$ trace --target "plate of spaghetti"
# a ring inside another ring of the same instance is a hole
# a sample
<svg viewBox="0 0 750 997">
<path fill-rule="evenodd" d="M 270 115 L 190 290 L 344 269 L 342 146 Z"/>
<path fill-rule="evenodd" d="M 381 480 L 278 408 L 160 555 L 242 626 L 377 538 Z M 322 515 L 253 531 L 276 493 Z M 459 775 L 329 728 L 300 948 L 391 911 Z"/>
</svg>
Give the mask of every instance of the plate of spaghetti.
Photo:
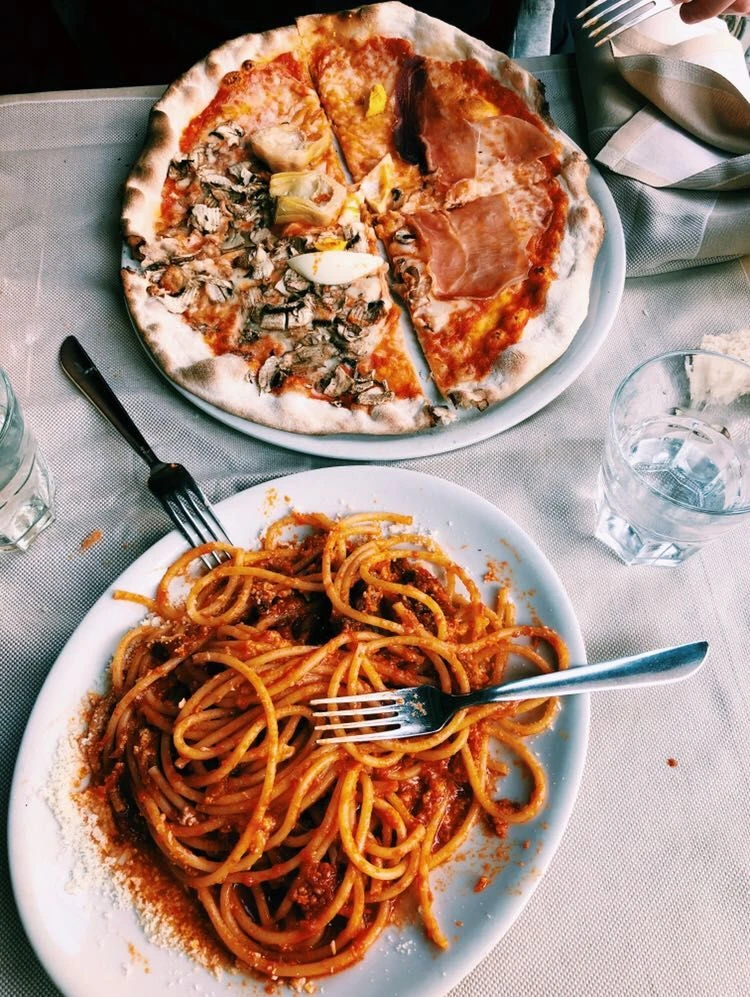
<svg viewBox="0 0 750 997">
<path fill-rule="evenodd" d="M 92 608 L 64 649 L 39 695 L 19 753 L 10 805 L 10 859 L 15 896 L 28 936 L 54 982 L 70 997 L 161 995 L 171 986 L 206 994 L 324 993 L 330 997 L 424 997 L 445 994 L 491 950 L 524 907 L 554 854 L 573 806 L 583 768 L 588 732 L 588 698 L 545 699 L 464 710 L 433 736 L 345 744 L 321 742 L 310 700 L 429 683 L 457 693 L 499 682 L 515 674 L 585 662 L 584 647 L 573 609 L 552 567 L 524 532 L 490 503 L 449 482 L 403 469 L 337 467 L 298 474 L 236 494 L 217 509 L 236 546 L 219 547 L 225 559 L 211 570 L 172 533 L 139 558 Z"/>
</svg>

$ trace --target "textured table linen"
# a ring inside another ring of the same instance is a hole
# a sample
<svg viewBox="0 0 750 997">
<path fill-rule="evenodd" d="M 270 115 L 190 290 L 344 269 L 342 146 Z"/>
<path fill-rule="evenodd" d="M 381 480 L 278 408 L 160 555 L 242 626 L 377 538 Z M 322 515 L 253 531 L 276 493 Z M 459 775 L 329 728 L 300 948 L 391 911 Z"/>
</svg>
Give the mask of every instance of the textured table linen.
<svg viewBox="0 0 750 997">
<path fill-rule="evenodd" d="M 618 382 L 638 361 L 667 349 L 694 346 L 706 334 L 747 326 L 750 270 L 737 261 L 628 281 L 619 316 L 603 348 L 580 378 L 546 409 L 500 436 L 451 454 L 403 462 L 404 466 L 453 480 L 495 503 L 529 533 L 550 559 L 573 600 L 591 660 L 706 637 L 713 650 L 703 672 L 685 684 L 594 697 L 589 752 L 580 795 L 560 849 L 521 917 L 488 957 L 453 993 L 453 997 L 643 997 L 738 997 L 750 991 L 750 531 L 736 532 L 672 571 L 624 566 L 592 539 L 592 496 L 610 399 Z M 119 286 L 118 191 L 142 140 L 147 113 L 157 91 L 138 89 L 0 99 L 0 356 L 57 478 L 58 521 L 23 555 L 0 554 L 0 790 L 5 810 L 17 748 L 36 695 L 64 643 L 93 602 L 129 563 L 170 529 L 170 524 L 145 488 L 145 467 L 64 377 L 57 364 L 58 345 L 70 332 L 79 336 L 158 453 L 187 464 L 214 501 L 266 479 L 332 463 L 251 440 L 201 414 L 163 381 L 146 358 L 127 320 Z M 0 997 L 49 997 L 57 993 L 27 943 L 12 899 L 4 843 L 0 856 Z M 529 60 L 546 87 L 560 126 L 580 137 L 583 130 L 573 64 L 565 57 Z M 96 528 L 103 538 L 84 552 L 80 543 Z"/>
</svg>

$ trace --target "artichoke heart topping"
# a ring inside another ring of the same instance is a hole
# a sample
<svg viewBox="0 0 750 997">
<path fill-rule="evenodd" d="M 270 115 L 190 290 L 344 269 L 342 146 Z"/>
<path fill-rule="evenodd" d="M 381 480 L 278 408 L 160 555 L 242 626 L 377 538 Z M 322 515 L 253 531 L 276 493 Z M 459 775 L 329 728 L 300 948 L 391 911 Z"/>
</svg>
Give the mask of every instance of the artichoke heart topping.
<svg viewBox="0 0 750 997">
<path fill-rule="evenodd" d="M 311 140 L 307 139 L 297 127 L 289 123 L 283 123 L 256 130 L 250 134 L 249 139 L 253 153 L 270 167 L 273 172 L 302 170 L 323 153 L 328 145 L 326 136 Z"/>
<path fill-rule="evenodd" d="M 319 171 L 274 173 L 270 178 L 269 189 L 271 196 L 277 198 L 275 220 L 276 224 L 286 224 L 292 222 L 299 222 L 318 225 L 327 225 L 335 219 L 343 206 L 347 191 L 341 184 Z"/>
<path fill-rule="evenodd" d="M 378 213 L 385 212 L 390 202 L 395 175 L 393 161 L 389 152 L 364 177 L 360 183 L 359 190 L 372 210 Z"/>
</svg>

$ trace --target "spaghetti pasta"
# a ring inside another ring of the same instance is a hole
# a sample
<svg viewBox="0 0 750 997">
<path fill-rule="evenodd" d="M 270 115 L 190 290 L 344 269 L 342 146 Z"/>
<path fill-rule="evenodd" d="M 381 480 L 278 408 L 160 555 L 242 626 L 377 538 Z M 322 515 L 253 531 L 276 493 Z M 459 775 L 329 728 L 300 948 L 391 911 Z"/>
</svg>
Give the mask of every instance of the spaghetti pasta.
<svg viewBox="0 0 750 997">
<path fill-rule="evenodd" d="M 455 855 L 482 817 L 501 835 L 509 824 L 531 820 L 545 804 L 545 772 L 525 742 L 553 721 L 555 700 L 497 704 L 460 712 L 437 734 L 412 739 L 343 744 L 319 744 L 309 700 L 428 683 L 458 693 L 502 681 L 512 658 L 519 656 L 540 670 L 550 670 L 548 647 L 557 667 L 568 667 L 567 649 L 558 634 L 543 626 L 517 625 L 506 587 L 494 607 L 483 604 L 478 586 L 431 538 L 410 530 L 411 518 L 390 513 L 353 515 L 335 521 L 321 514 L 293 514 L 271 524 L 255 551 L 216 544 L 187 552 L 168 569 L 148 605 L 153 617 L 125 634 L 111 662 L 111 690 L 99 709 L 100 733 L 92 742 L 93 773 L 121 826 L 143 825 L 178 879 L 195 893 L 224 945 L 244 964 L 273 978 L 318 977 L 342 970 L 361 958 L 391 919 L 394 906 L 408 891 L 417 896 L 426 933 L 439 948 L 448 944 L 433 911 L 430 873 Z M 497 797 L 497 783 L 508 770 L 493 748 L 501 743 L 530 774 L 531 792 L 523 804 Z M 229 559 L 204 575 L 194 574 L 200 555 L 210 549 L 226 551 Z"/>
</svg>

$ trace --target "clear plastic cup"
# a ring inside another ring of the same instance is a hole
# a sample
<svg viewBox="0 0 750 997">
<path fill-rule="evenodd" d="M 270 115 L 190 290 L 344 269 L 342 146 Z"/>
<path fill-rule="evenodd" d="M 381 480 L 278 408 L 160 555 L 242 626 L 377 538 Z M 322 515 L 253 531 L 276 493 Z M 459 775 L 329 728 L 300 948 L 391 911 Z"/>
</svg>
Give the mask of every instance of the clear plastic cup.
<svg viewBox="0 0 750 997">
<path fill-rule="evenodd" d="M 0 368 L 0 551 L 26 550 L 34 539 L 54 521 L 53 486 L 49 470 L 38 452 L 36 441 L 26 425 L 17 399 L 6 374 Z"/>
<path fill-rule="evenodd" d="M 750 525 L 750 364 L 725 355 L 703 351 L 680 351 L 649 359 L 627 376 L 616 391 L 611 405 L 604 457 L 598 478 L 596 537 L 613 550 L 626 563 L 674 567 L 714 539 L 742 524 Z"/>
</svg>

